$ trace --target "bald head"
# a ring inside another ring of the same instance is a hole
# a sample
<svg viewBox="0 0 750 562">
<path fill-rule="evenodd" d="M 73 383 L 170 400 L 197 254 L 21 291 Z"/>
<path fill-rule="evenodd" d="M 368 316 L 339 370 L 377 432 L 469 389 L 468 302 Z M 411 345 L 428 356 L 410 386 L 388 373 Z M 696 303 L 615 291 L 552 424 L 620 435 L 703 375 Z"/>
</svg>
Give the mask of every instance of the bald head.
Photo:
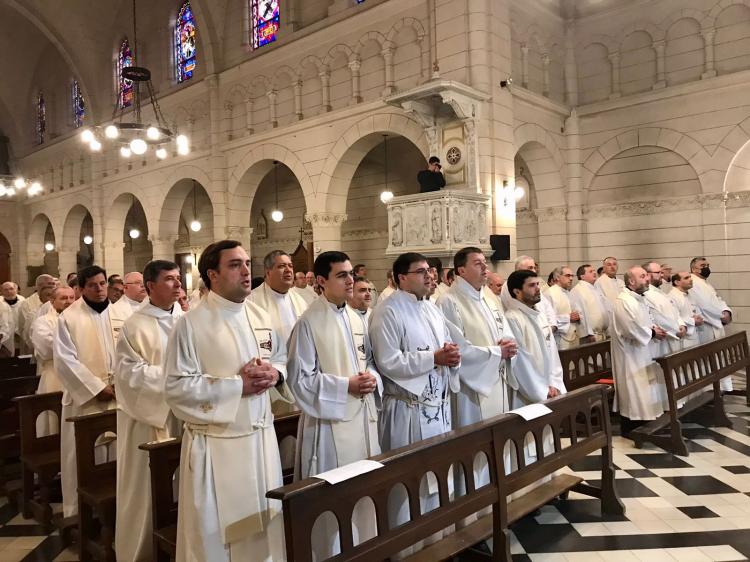
<svg viewBox="0 0 750 562">
<path fill-rule="evenodd" d="M 493 273 L 488 273 L 487 280 L 487 286 L 495 295 L 499 296 L 501 292 L 503 284 L 506 282 L 503 276 L 497 273 L 491 272 Z"/>
<path fill-rule="evenodd" d="M 59 287 L 53 290 L 51 301 L 53 307 L 58 313 L 62 312 L 75 301 L 76 297 L 73 289 L 69 287 Z"/>
<path fill-rule="evenodd" d="M 642 295 L 647 291 L 649 284 L 649 275 L 643 267 L 639 266 L 633 266 L 627 270 L 627 271 L 624 275 L 624 281 L 627 288 L 636 293 Z"/>
<path fill-rule="evenodd" d="M 137 302 L 142 302 L 146 296 L 146 292 L 143 281 L 143 275 L 139 272 L 129 272 L 124 277 L 124 293 L 128 298 Z"/>
<path fill-rule="evenodd" d="M 48 274 L 41 274 L 36 278 L 35 283 L 36 292 L 40 292 L 44 287 L 54 288 L 58 285 L 58 280 L 54 277 Z"/>
</svg>

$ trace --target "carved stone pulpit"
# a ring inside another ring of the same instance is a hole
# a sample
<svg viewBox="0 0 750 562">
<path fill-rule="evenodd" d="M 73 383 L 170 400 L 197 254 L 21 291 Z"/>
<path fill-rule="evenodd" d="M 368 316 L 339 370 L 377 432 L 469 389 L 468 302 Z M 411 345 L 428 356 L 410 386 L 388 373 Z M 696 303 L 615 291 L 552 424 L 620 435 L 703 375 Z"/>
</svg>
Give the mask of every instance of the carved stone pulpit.
<svg viewBox="0 0 750 562">
<path fill-rule="evenodd" d="M 388 244 L 386 255 L 394 258 L 403 252 L 418 252 L 430 257 L 440 257 L 445 267 L 451 265 L 454 254 L 460 249 L 467 246 L 475 246 L 481 248 L 488 256 L 490 251 L 489 236 L 490 196 L 474 193 L 467 190 L 448 190 L 444 189 L 440 191 L 395 197 L 387 204 L 388 218 Z"/>
</svg>

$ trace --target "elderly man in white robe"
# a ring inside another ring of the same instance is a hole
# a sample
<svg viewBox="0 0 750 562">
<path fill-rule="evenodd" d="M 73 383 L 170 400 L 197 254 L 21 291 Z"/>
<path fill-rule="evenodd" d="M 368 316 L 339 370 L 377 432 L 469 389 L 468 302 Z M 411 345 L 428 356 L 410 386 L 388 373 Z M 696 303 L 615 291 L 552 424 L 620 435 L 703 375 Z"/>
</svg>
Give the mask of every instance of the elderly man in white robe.
<svg viewBox="0 0 750 562">
<path fill-rule="evenodd" d="M 682 321 L 686 327 L 686 335 L 681 339 L 682 349 L 686 349 L 700 344 L 700 339 L 697 331 L 704 325 L 704 320 L 699 311 L 690 300 L 689 294 L 693 286 L 692 276 L 689 272 L 685 271 L 674 274 L 671 282 L 672 288 L 668 295 L 677 308 Z"/>
<path fill-rule="evenodd" d="M 733 318 L 732 310 L 718 294 L 713 286 L 707 280 L 711 273 L 709 261 L 704 257 L 696 257 L 691 260 L 690 264 L 693 287 L 689 294 L 690 301 L 700 310 L 705 321 L 698 331 L 701 343 L 706 343 L 722 337 L 726 335 L 725 327 L 731 323 Z M 727 377 L 721 380 L 721 391 L 731 392 L 733 388 L 731 377 Z"/>
<path fill-rule="evenodd" d="M 571 267 L 563 266 L 554 269 L 551 275 L 553 283 L 547 291 L 547 297 L 554 307 L 557 318 L 557 330 L 554 335 L 559 349 L 567 349 L 577 346 L 579 342 L 578 327 L 581 318 L 577 301 L 571 298 L 570 291 L 573 285 L 574 275 Z"/>
<path fill-rule="evenodd" d="M 400 288 L 373 311 L 369 332 L 376 364 L 383 380 L 383 406 L 380 417 L 380 445 L 385 452 L 448 432 L 452 429 L 450 393 L 460 390 L 458 370 L 461 358 L 461 352 L 442 313 L 429 299 L 433 279 L 425 256 L 417 253 L 406 253 L 399 256 L 393 263 L 393 276 Z M 428 476 L 420 485 L 420 502 L 424 511 L 438 506 L 437 481 Z M 408 505 L 404 491 L 389 507 L 389 518 L 392 525 L 400 524 L 408 520 Z"/>
<path fill-rule="evenodd" d="M 199 259 L 198 270 L 209 291 L 203 303 L 180 318 L 169 340 L 164 365 L 166 400 L 176 417 L 184 421 L 180 470 L 176 562 L 228 562 L 232 560 L 251 560 L 259 562 L 276 562 L 285 560 L 281 503 L 265 497 L 267 491 L 283 485 L 281 463 L 268 390 L 283 384 L 287 356 L 285 341 L 272 329 L 269 315 L 246 299 L 251 289 L 250 257 L 238 241 L 224 240 L 208 245 Z"/>
<path fill-rule="evenodd" d="M 43 289 L 55 289 L 58 285 L 58 279 L 48 274 L 42 274 L 37 277 L 35 281 L 36 292 L 23 301 L 20 306 L 18 321 L 17 330 L 21 337 L 21 354 L 33 354 L 33 345 L 30 338 L 30 328 L 41 307 L 46 301 L 41 299 Z M 48 298 L 52 293 L 47 291 Z"/>
<path fill-rule="evenodd" d="M 582 264 L 576 271 L 578 282 L 570 292 L 571 304 L 579 313 L 580 320 L 577 329 L 581 344 L 603 341 L 608 337 L 608 329 L 610 321 L 610 305 L 606 298 L 594 285 L 597 278 L 596 271 L 591 264 Z"/>
<path fill-rule="evenodd" d="M 77 275 L 82 287 L 82 297 L 69 306 L 59 318 L 56 335 L 53 346 L 53 363 L 63 387 L 61 432 L 61 480 L 63 496 L 63 516 L 67 517 L 75 515 L 78 510 L 77 471 L 74 424 L 65 420 L 71 417 L 97 413 L 116 408 L 115 392 L 113 377 L 115 362 L 115 337 L 109 316 L 109 302 L 107 298 L 107 281 L 106 270 L 94 265 L 82 269 Z M 100 460 L 110 460 L 114 457 L 116 444 L 109 438 L 99 441 L 96 454 Z"/>
<path fill-rule="evenodd" d="M 11 342 L 4 344 L 6 348 L 10 350 L 11 354 L 14 355 L 16 350 L 21 348 L 20 334 L 19 327 L 20 326 L 21 306 L 25 299 L 22 295 L 18 294 L 18 286 L 13 281 L 8 281 L 0 285 L 0 292 L 2 296 L 2 301 L 10 307 L 11 313 L 11 325 L 12 333 Z"/>
<path fill-rule="evenodd" d="M 615 383 L 615 401 L 613 410 L 620 413 L 622 435 L 627 438 L 632 430 L 647 421 L 656 419 L 664 412 L 663 395 L 659 381 L 660 369 L 653 359 L 651 344 L 652 339 L 663 341 L 667 336 L 666 332 L 654 323 L 649 311 L 649 305 L 644 295 L 649 287 L 649 275 L 641 266 L 634 266 L 629 269 L 625 276 L 626 289 L 622 291 L 615 302 L 611 327 L 613 372 Z"/>
<path fill-rule="evenodd" d="M 116 346 L 117 359 L 115 381 L 118 394 L 117 430 L 117 480 L 116 511 L 118 524 L 115 535 L 115 549 L 119 562 L 146 562 L 154 559 L 149 457 L 147 452 L 139 449 L 139 445 L 148 442 L 165 440 L 180 435 L 180 425 L 171 413 L 164 397 L 164 380 L 162 364 L 169 336 L 183 311 L 177 302 L 181 294 L 180 270 L 177 264 L 164 260 L 154 260 L 144 267 L 143 281 L 150 300 L 135 311 L 123 324 Z"/>
<path fill-rule="evenodd" d="M 290 339 L 287 368 L 289 386 L 302 412 L 295 468 L 296 478 L 306 478 L 380 453 L 378 434 L 378 404 L 382 395 L 382 382 L 375 368 L 365 318 L 345 303 L 352 298 L 354 286 L 352 265 L 346 253 L 329 251 L 319 254 L 314 265 L 317 281 L 324 291 L 302 316 L 293 331 Z M 335 516 L 329 513 L 329 519 L 317 523 L 313 531 L 313 549 L 316 559 L 322 560 L 340 552 Z M 358 508 L 353 515 L 353 531 L 358 543 L 377 535 L 376 517 L 371 510 Z M 370 289 L 365 279 L 361 283 Z"/>
<path fill-rule="evenodd" d="M 124 291 L 122 297 L 112 304 L 110 310 L 110 316 L 115 333 L 118 335 L 124 323 L 144 302 L 147 297 L 147 295 L 144 285 L 142 272 L 130 272 L 125 275 L 124 280 Z"/>
<path fill-rule="evenodd" d="M 596 280 L 595 285 L 607 299 L 611 306 L 613 306 L 618 297 L 620 292 L 624 289 L 624 284 L 623 280 L 617 278 L 618 266 L 617 258 L 613 257 L 608 257 L 603 260 L 603 274 Z"/>
<path fill-rule="evenodd" d="M 682 350 L 682 340 L 687 333 L 687 327 L 682 320 L 679 311 L 671 299 L 661 289 L 663 282 L 660 263 L 655 262 L 645 262 L 642 267 L 647 272 L 649 279 L 649 286 L 644 296 L 647 302 L 653 322 L 667 333 L 667 337 L 662 340 L 651 340 L 652 355 L 655 358 Z"/>
<path fill-rule="evenodd" d="M 63 388 L 53 362 L 53 345 L 57 330 L 59 315 L 75 301 L 75 295 L 73 289 L 66 287 L 59 287 L 54 289 L 51 301 L 52 305 L 46 314 L 35 319 L 31 327 L 31 337 L 34 348 L 34 353 L 37 364 L 37 371 L 40 377 L 37 393 L 62 392 Z M 59 433 L 60 421 L 50 411 L 36 418 L 36 431 L 38 437 Z"/>
<path fill-rule="evenodd" d="M 314 292 L 308 289 L 305 274 L 304 272 L 299 271 L 294 273 L 294 285 L 291 289 L 291 291 L 301 297 L 306 303 L 309 306 L 317 297 Z"/>
</svg>

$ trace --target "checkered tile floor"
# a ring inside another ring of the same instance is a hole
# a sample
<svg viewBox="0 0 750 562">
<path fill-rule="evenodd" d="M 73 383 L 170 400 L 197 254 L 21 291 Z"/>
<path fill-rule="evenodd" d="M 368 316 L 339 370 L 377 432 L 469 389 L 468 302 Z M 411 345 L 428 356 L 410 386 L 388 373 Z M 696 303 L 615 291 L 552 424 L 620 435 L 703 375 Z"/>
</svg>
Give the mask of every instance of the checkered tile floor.
<svg viewBox="0 0 750 562">
<path fill-rule="evenodd" d="M 614 461 L 617 467 L 617 486 L 627 510 L 624 517 L 604 517 L 599 513 L 599 501 L 572 492 L 568 501 L 557 501 L 518 522 L 512 528 L 514 562 L 577 562 L 590 561 L 609 562 L 734 561 L 750 559 L 750 409 L 741 397 L 727 396 L 725 402 L 734 428 L 706 428 L 696 424 L 684 424 L 686 436 L 690 438 L 690 456 L 685 458 L 673 456 L 650 444 L 641 450 L 633 448 L 631 440 L 614 437 Z M 0 562 L 78 560 L 75 551 L 64 549 L 58 534 L 47 535 L 32 521 L 23 519 L 4 499 L 0 499 Z M 598 459 L 593 456 L 569 468 L 593 484 L 598 484 Z"/>
</svg>

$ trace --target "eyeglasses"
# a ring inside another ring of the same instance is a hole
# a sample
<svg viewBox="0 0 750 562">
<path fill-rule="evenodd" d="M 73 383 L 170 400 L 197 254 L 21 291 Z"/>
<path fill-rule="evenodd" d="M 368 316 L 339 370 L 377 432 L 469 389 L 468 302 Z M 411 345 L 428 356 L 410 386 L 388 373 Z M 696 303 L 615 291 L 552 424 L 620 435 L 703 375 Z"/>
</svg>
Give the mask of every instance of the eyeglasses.
<svg viewBox="0 0 750 562">
<path fill-rule="evenodd" d="M 143 282 L 126 282 L 125 285 L 131 285 L 140 286 L 144 286 Z"/>
<path fill-rule="evenodd" d="M 412 271 L 407 271 L 406 274 L 416 274 L 424 277 L 425 276 L 429 275 L 430 273 L 429 269 L 424 268 L 420 268 Z"/>
</svg>

